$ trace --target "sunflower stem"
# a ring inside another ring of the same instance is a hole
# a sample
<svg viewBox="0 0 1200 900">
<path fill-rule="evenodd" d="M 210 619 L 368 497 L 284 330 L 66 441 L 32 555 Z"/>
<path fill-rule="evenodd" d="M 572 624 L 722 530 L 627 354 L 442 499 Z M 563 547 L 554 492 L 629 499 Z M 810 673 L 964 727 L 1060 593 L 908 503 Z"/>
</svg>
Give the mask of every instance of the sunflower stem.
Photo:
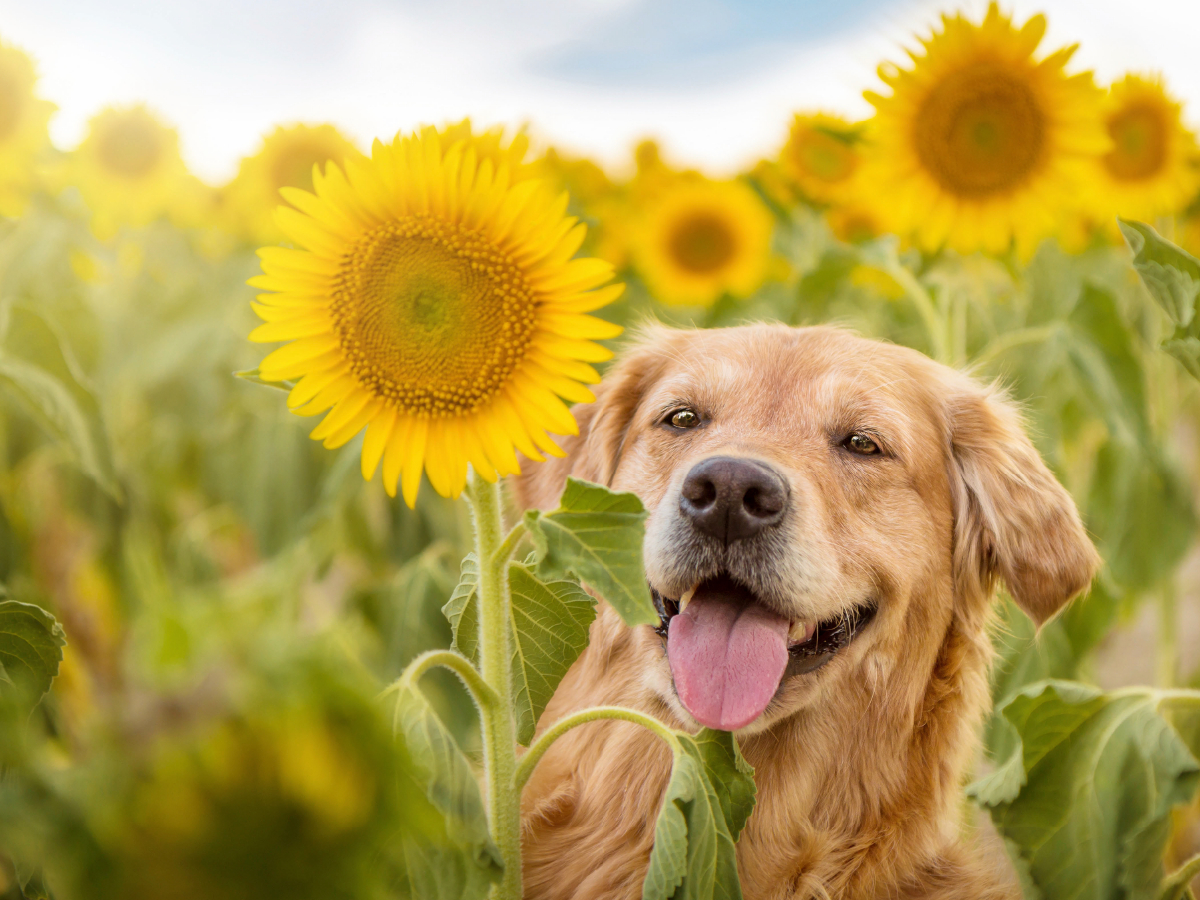
<svg viewBox="0 0 1200 900">
<path fill-rule="evenodd" d="M 537 739 L 523 756 L 517 767 L 515 780 L 518 790 L 523 789 L 543 755 L 557 739 L 570 730 L 580 725 L 599 720 L 624 720 L 643 726 L 658 736 L 670 746 L 675 756 L 679 756 L 681 749 L 679 740 L 669 727 L 655 718 L 635 710 L 619 707 L 596 707 L 585 709 L 569 715 L 552 726 Z"/>
<path fill-rule="evenodd" d="M 505 542 L 502 528 L 499 484 L 487 482 L 472 470 L 469 479 L 467 495 L 474 515 L 476 549 L 480 565 L 478 589 L 479 605 L 479 658 L 481 674 L 494 695 L 491 703 L 480 703 L 489 824 L 493 840 L 499 849 L 504 863 L 504 875 L 490 896 L 501 900 L 520 900 L 522 892 L 520 830 L 520 794 L 515 785 L 516 747 L 512 690 L 512 666 L 509 642 L 511 599 L 507 572 L 508 554 L 500 551 Z"/>
</svg>

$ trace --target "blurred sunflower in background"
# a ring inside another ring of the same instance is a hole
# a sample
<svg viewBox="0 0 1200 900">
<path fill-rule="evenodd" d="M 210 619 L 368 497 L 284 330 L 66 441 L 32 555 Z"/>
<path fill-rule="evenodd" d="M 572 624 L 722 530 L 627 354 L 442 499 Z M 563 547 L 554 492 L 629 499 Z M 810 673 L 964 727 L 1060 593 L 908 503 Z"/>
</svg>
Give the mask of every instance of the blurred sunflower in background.
<svg viewBox="0 0 1200 900">
<path fill-rule="evenodd" d="M 835 203 L 846 197 L 860 164 L 859 142 L 861 134 L 861 126 L 856 126 L 841 117 L 819 113 L 809 115 L 795 114 L 791 125 L 788 138 L 779 155 L 779 167 L 805 200 L 823 204 Z"/>
<path fill-rule="evenodd" d="M 361 469 L 368 480 L 382 463 L 384 486 L 393 496 L 399 482 L 406 504 L 414 505 L 423 469 L 438 494 L 456 497 L 465 487 L 468 463 L 488 480 L 519 470 L 514 448 L 536 461 L 563 453 L 546 433 L 571 434 L 578 428 L 564 400 L 585 403 L 594 397 L 583 385 L 600 379 L 589 363 L 607 360 L 612 354 L 592 340 L 615 337 L 621 328 L 587 314 L 620 295 L 623 284 L 599 288 L 613 276 L 612 265 L 597 259 L 571 259 L 584 240 L 586 227 L 565 213 L 568 196 L 551 192 L 539 178 L 513 179 L 511 161 L 486 134 L 449 141 L 445 130 L 428 129 L 385 145 L 376 141 L 369 160 L 350 159 L 314 175 L 314 193 L 285 187 L 283 196 L 297 208 L 280 207 L 276 222 L 301 249 L 267 248 L 260 251 L 264 273 L 250 282 L 265 291 L 254 308 L 266 322 L 251 334 L 254 341 L 291 341 L 261 362 L 260 376 L 269 381 L 299 380 L 291 390 L 289 406 L 302 416 L 329 412 L 311 436 L 332 448 L 346 443 L 366 426 Z"/>
<path fill-rule="evenodd" d="M 841 240 L 847 243 L 860 243 L 876 239 L 886 233 L 886 227 L 877 210 L 865 202 L 860 201 L 831 207 L 826 213 L 826 219 L 832 232 Z"/>
<path fill-rule="evenodd" d="M 768 268 L 774 219 L 753 190 L 740 181 L 716 181 L 689 177 L 678 179 L 645 208 L 636 237 L 634 252 L 637 267 L 654 297 L 670 305 L 710 305 L 725 293 L 744 298 L 761 286 Z"/>
<path fill-rule="evenodd" d="M 981 24 L 974 24 L 960 14 L 942 16 L 942 30 L 922 41 L 925 53 L 912 53 L 913 68 L 881 65 L 880 78 L 893 90 L 889 97 L 868 90 L 864 96 L 876 107 L 864 176 L 868 196 L 874 197 L 888 229 L 912 238 L 926 251 L 948 246 L 961 252 L 1003 252 L 1014 244 L 1021 256 L 1028 256 L 1042 239 L 1054 234 L 1058 212 L 1072 208 L 1088 185 L 1095 159 L 1109 148 L 1098 109 L 1102 97 L 1089 72 L 1069 76 L 1064 69 L 1076 47 L 1065 47 L 1039 60 L 1034 55 L 1047 27 L 1044 16 L 1035 15 L 1019 28 L 992 3 Z"/>
<path fill-rule="evenodd" d="M 1130 74 L 1111 86 L 1103 111 L 1103 123 L 1112 142 L 1111 149 L 1097 160 L 1095 177 L 1098 184 L 1097 199 L 1106 223 L 1116 215 L 1138 219 L 1150 219 L 1171 214 L 1185 206 L 1200 188 L 1200 170 L 1197 166 L 1197 147 L 1195 137 L 1182 123 L 1182 106 L 1168 94 L 1160 78 L 1148 78 Z"/>
<path fill-rule="evenodd" d="M 567 155 L 552 147 L 534 164 L 536 174 L 546 179 L 555 190 L 567 191 L 571 199 L 571 210 L 588 223 L 588 235 L 584 250 L 613 264 L 616 269 L 622 269 L 628 263 L 628 243 L 626 235 L 629 210 L 624 190 L 618 188 L 600 165 L 587 158 Z"/>
<path fill-rule="evenodd" d="M 0 216 L 17 216 L 23 211 L 34 180 L 36 157 L 49 146 L 48 121 L 55 108 L 54 103 L 36 97 L 35 89 L 37 78 L 33 63 L 24 52 L 0 41 Z"/>
<path fill-rule="evenodd" d="M 168 213 L 179 222 L 193 217 L 206 198 L 203 186 L 189 174 L 180 154 L 178 134 L 142 104 L 128 107 L 108 107 L 90 120 L 84 141 L 70 155 L 66 164 L 66 182 L 77 186 L 93 215 L 93 228 L 100 237 L 110 237 L 121 226 L 141 227 Z"/>
<path fill-rule="evenodd" d="M 279 126 L 263 139 L 261 146 L 255 154 L 242 159 L 237 174 L 223 192 L 223 210 L 229 226 L 237 233 L 254 243 L 275 243 L 283 236 L 274 220 L 275 210 L 280 202 L 282 188 L 289 187 L 311 190 L 314 166 L 323 166 L 330 161 L 341 165 L 349 156 L 362 156 L 354 144 L 332 125 L 301 125 Z"/>
</svg>

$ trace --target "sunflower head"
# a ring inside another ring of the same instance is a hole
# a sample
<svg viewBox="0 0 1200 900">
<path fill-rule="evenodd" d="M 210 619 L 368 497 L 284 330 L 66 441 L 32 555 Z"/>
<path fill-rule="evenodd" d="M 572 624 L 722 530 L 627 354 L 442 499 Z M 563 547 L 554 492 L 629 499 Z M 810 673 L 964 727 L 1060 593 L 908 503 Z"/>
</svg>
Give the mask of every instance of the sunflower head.
<svg viewBox="0 0 1200 900">
<path fill-rule="evenodd" d="M 826 216 L 830 229 L 836 237 L 847 243 L 861 243 L 875 239 L 886 233 L 886 229 L 877 212 L 866 203 L 856 202 L 843 205 L 835 206 L 827 211 Z"/>
<path fill-rule="evenodd" d="M 1111 148 L 1101 156 L 1096 167 L 1097 197 L 1102 207 L 1096 212 L 1106 220 L 1116 215 L 1141 219 L 1149 219 L 1178 211 L 1192 199 L 1200 185 L 1195 136 L 1183 125 L 1181 105 L 1168 94 L 1160 78 L 1147 78 L 1131 74 L 1111 86 L 1103 109 L 1103 122 L 1111 142 Z"/>
<path fill-rule="evenodd" d="M 105 109 L 91 120 L 84 140 L 72 154 L 67 165 L 67 180 L 78 187 L 93 213 L 93 224 L 98 233 L 109 234 L 121 225 L 142 226 L 165 214 L 189 211 L 199 194 L 196 181 L 189 175 L 180 155 L 177 133 L 141 104 L 129 107 Z"/>
<path fill-rule="evenodd" d="M 547 433 L 576 434 L 576 423 L 565 403 L 592 400 L 584 384 L 599 380 L 591 364 L 612 355 L 592 340 L 615 337 L 622 329 L 587 314 L 618 297 L 623 285 L 601 286 L 612 277 L 612 266 L 597 259 L 572 259 L 585 237 L 585 227 L 565 214 L 567 196 L 550 191 L 541 179 L 514 173 L 511 158 L 484 137 L 429 128 L 386 145 L 376 141 L 370 159 L 353 158 L 314 172 L 312 192 L 286 187 L 282 194 L 294 206 L 278 208 L 277 225 L 299 249 L 261 249 L 263 274 L 250 282 L 265 291 L 254 308 L 265 322 L 250 336 L 257 341 L 290 341 L 263 360 L 259 374 L 268 381 L 294 381 L 289 406 L 301 415 L 326 414 L 311 436 L 338 447 L 366 428 L 362 454 L 363 475 L 369 479 L 381 464 L 385 489 L 394 496 L 398 484 L 408 505 L 414 504 L 423 470 L 441 495 L 456 497 L 465 485 L 468 464 L 487 479 L 519 471 L 515 450 L 536 461 L 562 453 Z"/>
<path fill-rule="evenodd" d="M 773 219 L 753 190 L 740 181 L 717 182 L 697 177 L 675 179 L 644 211 L 634 247 L 635 261 L 652 294 L 668 305 L 710 305 L 725 293 L 746 298 L 762 284 L 769 262 Z"/>
<path fill-rule="evenodd" d="M 264 243 L 279 241 L 282 236 L 274 222 L 275 210 L 280 201 L 280 191 L 286 187 L 312 190 L 314 167 L 322 167 L 331 161 L 340 164 L 348 157 L 361 155 L 356 147 L 332 125 L 300 125 L 280 126 L 265 137 L 257 153 L 242 160 L 237 175 L 224 191 L 223 206 L 227 223 L 234 232 L 256 242 Z"/>
<path fill-rule="evenodd" d="M 47 125 L 55 106 L 35 95 L 36 73 L 31 59 L 19 49 L 0 42 L 0 215 L 11 216 L 19 215 L 24 206 L 34 179 L 34 165 L 37 154 L 49 145 Z"/>
<path fill-rule="evenodd" d="M 915 237 L 919 245 L 930 250 L 947 245 L 964 252 L 982 249 L 998 253 L 1014 242 L 1024 254 L 1053 231 L 1057 214 L 1074 206 L 1086 180 L 1089 165 L 1107 146 L 1098 115 L 1100 95 L 1089 73 L 1068 75 L 1064 69 L 1075 48 L 1068 47 L 1042 58 L 1034 56 L 1047 24 L 1039 14 L 1018 27 L 992 2 L 982 23 L 973 23 L 960 14 L 942 17 L 942 29 L 923 41 L 923 52 L 912 52 L 912 69 L 882 65 L 879 76 L 892 90 L 891 95 L 865 94 L 878 111 L 871 124 L 865 179 L 890 230 Z"/>
<path fill-rule="evenodd" d="M 780 153 L 779 166 L 806 199 L 820 203 L 836 202 L 844 197 L 859 167 L 861 129 L 842 118 L 825 114 L 796 115 L 793 120 L 788 139 Z"/>
</svg>

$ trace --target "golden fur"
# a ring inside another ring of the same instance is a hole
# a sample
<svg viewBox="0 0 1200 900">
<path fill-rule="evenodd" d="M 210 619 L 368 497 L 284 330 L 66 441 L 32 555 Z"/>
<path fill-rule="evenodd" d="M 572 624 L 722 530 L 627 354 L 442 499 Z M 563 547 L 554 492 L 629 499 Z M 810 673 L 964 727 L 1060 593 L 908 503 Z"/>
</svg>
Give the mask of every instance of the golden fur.
<svg viewBox="0 0 1200 900">
<path fill-rule="evenodd" d="M 592 404 L 577 408 L 581 435 L 567 440 L 568 458 L 528 467 L 514 486 L 521 505 L 553 507 L 568 473 L 639 494 L 649 510 L 645 559 L 651 584 L 672 579 L 669 522 L 683 475 L 699 460 L 715 454 L 754 457 L 785 472 L 799 511 L 787 524 L 791 551 L 781 563 L 796 615 L 826 618 L 870 593 L 879 601 L 876 619 L 826 666 L 785 681 L 765 714 L 738 734 L 745 756 L 755 767 L 759 801 L 738 845 L 739 870 L 746 898 L 999 898 L 1016 896 L 1005 873 L 981 862 L 961 838 L 962 784 L 978 751 L 978 728 L 988 705 L 989 623 L 994 581 L 1001 578 L 1022 608 L 1040 624 L 1089 583 L 1098 561 L 1071 499 L 1047 469 L 1023 431 L 1017 411 L 997 392 L 912 350 L 860 338 L 837 329 L 758 325 L 710 331 L 648 330 L 610 371 Z M 603 722 L 577 728 L 559 740 L 541 762 L 523 796 L 526 895 L 531 898 L 639 898 L 671 758 L 658 738 L 629 723 Z M 542 728 L 576 709 L 618 703 L 651 713 L 678 727 L 697 727 L 675 697 L 661 639 L 648 627 L 629 629 L 601 602 L 588 647 L 559 687 L 540 723 Z M 839 447 L 841 436 L 862 427 L 883 436 L 886 458 L 858 459 Z M 704 411 L 706 427 L 682 435 L 658 423 L 674 403 Z"/>
</svg>

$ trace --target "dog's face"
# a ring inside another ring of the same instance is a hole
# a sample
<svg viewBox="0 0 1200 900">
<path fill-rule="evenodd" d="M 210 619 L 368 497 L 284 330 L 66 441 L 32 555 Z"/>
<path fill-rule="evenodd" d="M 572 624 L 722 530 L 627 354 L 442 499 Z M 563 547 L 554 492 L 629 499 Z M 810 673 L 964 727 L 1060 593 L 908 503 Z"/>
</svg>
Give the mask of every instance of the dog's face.
<svg viewBox="0 0 1200 900">
<path fill-rule="evenodd" d="M 957 607 L 984 604 L 994 575 L 1003 575 L 1016 599 L 1040 622 L 1088 583 L 1096 561 L 1072 503 L 1038 458 L 1010 407 L 968 379 L 910 350 L 859 338 L 838 330 L 754 326 L 710 331 L 651 331 L 606 379 L 597 402 L 585 409 L 569 466 L 577 475 L 637 493 L 650 512 L 644 548 L 647 577 L 663 623 L 638 635 L 645 682 L 685 720 L 725 730 L 757 731 L 835 693 L 843 679 L 867 679 L 885 691 L 896 668 L 931 659 Z M 564 473 L 553 467 L 528 475 L 524 491 L 535 502 L 552 502 Z"/>
</svg>

